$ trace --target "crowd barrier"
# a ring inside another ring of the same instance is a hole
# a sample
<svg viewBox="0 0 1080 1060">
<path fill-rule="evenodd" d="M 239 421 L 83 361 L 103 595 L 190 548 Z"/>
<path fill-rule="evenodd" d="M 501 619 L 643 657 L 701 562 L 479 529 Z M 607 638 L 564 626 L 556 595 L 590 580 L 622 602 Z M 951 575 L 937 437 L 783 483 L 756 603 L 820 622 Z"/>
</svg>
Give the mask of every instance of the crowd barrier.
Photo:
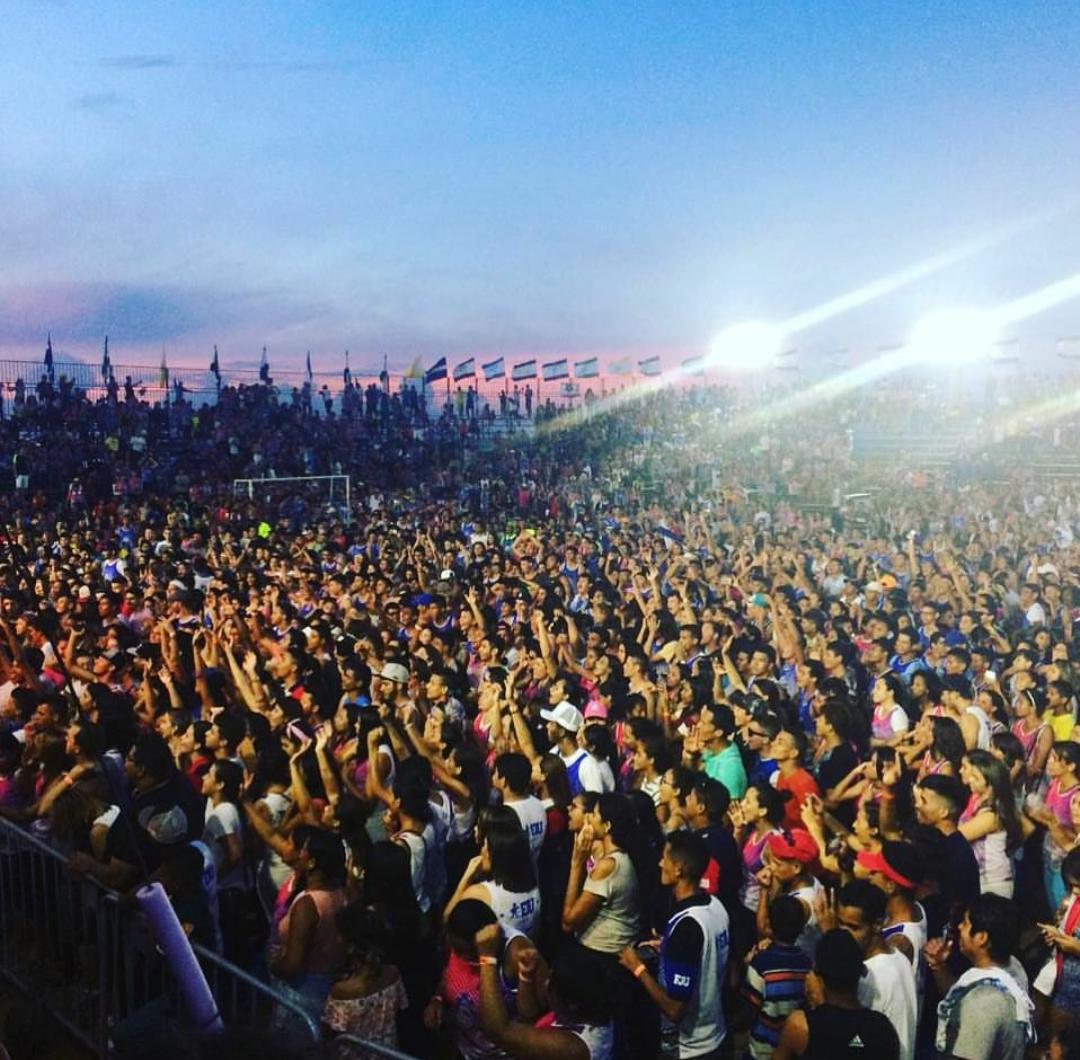
<svg viewBox="0 0 1080 1060">
<path fill-rule="evenodd" d="M 98 1057 L 108 1057 L 123 1041 L 137 1041 L 147 1033 L 159 1034 L 163 1026 L 195 1031 L 181 1001 L 177 984 L 135 903 L 68 869 L 66 858 L 44 840 L 0 818 L 0 975 L 35 1002 L 41 1003 L 72 1037 Z M 321 1030 L 304 1011 L 257 978 L 197 944 L 193 949 L 205 974 L 226 1027 L 237 1030 L 274 1027 L 295 1038 L 299 1044 L 317 1045 Z M 397 1060 L 410 1060 L 402 1054 L 360 1041 L 366 1050 Z"/>
</svg>

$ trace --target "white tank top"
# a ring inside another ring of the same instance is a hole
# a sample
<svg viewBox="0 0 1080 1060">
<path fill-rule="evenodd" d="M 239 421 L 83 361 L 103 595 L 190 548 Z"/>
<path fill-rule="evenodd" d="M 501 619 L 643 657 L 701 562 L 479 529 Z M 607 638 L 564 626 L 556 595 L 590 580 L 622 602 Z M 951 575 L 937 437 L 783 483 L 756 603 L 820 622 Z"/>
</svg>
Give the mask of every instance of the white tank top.
<svg viewBox="0 0 1080 1060">
<path fill-rule="evenodd" d="M 534 865 L 537 863 L 546 832 L 547 818 L 546 810 L 541 800 L 534 796 L 529 797 L 504 803 L 515 812 L 521 822 L 522 829 L 527 837 Z"/>
<path fill-rule="evenodd" d="M 589 1024 L 580 1024 L 576 1025 L 566 1024 L 555 1021 L 551 1026 L 570 1031 L 585 1043 L 590 1060 L 610 1060 L 613 1055 L 614 1037 L 613 1024 L 609 1023 L 601 1025 Z"/>
<path fill-rule="evenodd" d="M 1004 829 L 987 834 L 971 842 L 972 850 L 979 868 L 981 894 L 992 893 L 1010 899 L 1014 896 L 1014 876 L 1013 863 L 1007 851 L 1007 836 Z"/>
<path fill-rule="evenodd" d="M 989 750 L 991 741 L 991 731 L 988 717 L 982 709 L 976 705 L 971 705 L 965 708 L 965 713 L 974 715 L 978 722 L 978 731 L 976 743 L 976 748 L 980 750 Z"/>
<path fill-rule="evenodd" d="M 928 924 L 925 912 L 921 904 L 915 902 L 919 919 L 913 922 L 907 921 L 885 927 L 881 933 L 886 940 L 896 936 L 901 936 L 907 939 L 911 945 L 914 953 L 913 968 L 915 975 L 917 994 L 917 1020 L 921 1022 L 921 1017 L 925 983 L 926 968 L 923 957 L 923 949 L 928 940 Z"/>
<path fill-rule="evenodd" d="M 489 895 L 489 905 L 505 930 L 511 930 L 532 937 L 539 920 L 540 906 L 540 894 L 538 886 L 527 892 L 512 892 L 491 880 L 484 883 Z"/>
<path fill-rule="evenodd" d="M 818 879 L 814 878 L 812 884 L 790 891 L 789 896 L 800 899 L 809 906 L 808 917 L 803 929 L 796 941 L 796 945 L 809 955 L 813 954 L 822 936 L 822 932 L 816 918 L 815 905 L 817 897 L 824 888 Z"/>
</svg>

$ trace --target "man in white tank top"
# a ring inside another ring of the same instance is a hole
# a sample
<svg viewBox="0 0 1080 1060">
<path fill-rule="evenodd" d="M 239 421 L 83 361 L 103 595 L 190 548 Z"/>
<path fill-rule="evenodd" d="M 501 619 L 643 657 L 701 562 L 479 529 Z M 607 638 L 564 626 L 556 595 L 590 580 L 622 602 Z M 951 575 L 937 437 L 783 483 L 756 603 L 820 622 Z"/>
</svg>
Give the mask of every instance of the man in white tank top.
<svg viewBox="0 0 1080 1060">
<path fill-rule="evenodd" d="M 918 1007 L 915 975 L 911 962 L 904 954 L 888 945 L 882 934 L 886 913 L 886 894 L 867 880 L 856 879 L 843 886 L 837 894 L 836 925 L 851 933 L 863 952 L 866 973 L 859 982 L 858 997 L 861 1004 L 886 1016 L 896 1031 L 900 1047 L 899 1060 L 913 1060 L 914 1055 Z"/>
<path fill-rule="evenodd" d="M 495 759 L 492 780 L 493 787 L 500 793 L 503 804 L 513 810 L 521 822 L 522 829 L 527 837 L 534 866 L 536 866 L 546 833 L 547 815 L 541 800 L 530 793 L 532 767 L 526 755 L 515 752 L 505 752 Z"/>
<path fill-rule="evenodd" d="M 661 1056 L 676 1060 L 717 1054 L 727 1033 L 721 1002 L 721 987 L 725 977 L 730 942 L 728 916 L 719 900 L 700 890 L 699 884 L 708 864 L 708 850 L 700 836 L 687 832 L 677 832 L 668 837 L 660 864 L 662 885 L 670 886 L 675 903 L 662 938 L 658 979 L 654 977 L 633 947 L 625 947 L 619 960 L 638 980 L 662 1013 Z"/>
</svg>

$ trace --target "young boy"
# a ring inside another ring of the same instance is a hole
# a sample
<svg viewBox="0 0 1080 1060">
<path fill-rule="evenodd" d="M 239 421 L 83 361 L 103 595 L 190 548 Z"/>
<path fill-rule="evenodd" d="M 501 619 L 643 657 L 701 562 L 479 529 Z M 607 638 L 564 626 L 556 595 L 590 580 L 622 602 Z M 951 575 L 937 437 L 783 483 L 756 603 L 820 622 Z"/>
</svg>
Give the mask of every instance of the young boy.
<svg viewBox="0 0 1080 1060">
<path fill-rule="evenodd" d="M 768 914 L 772 938 L 766 941 L 750 961 L 742 995 L 756 1015 L 750 1034 L 747 1053 L 755 1060 L 770 1060 L 778 1043 L 781 1028 L 787 1015 L 805 1001 L 805 978 L 812 968 L 811 958 L 795 943 L 806 923 L 806 911 L 799 899 L 783 894 L 769 903 Z"/>
</svg>

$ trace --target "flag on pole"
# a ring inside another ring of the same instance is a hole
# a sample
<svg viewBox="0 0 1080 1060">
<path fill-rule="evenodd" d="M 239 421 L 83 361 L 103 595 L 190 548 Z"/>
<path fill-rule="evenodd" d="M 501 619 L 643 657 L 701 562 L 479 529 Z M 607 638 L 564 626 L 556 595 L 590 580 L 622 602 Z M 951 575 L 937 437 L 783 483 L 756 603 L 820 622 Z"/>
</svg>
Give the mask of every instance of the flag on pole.
<svg viewBox="0 0 1080 1060">
<path fill-rule="evenodd" d="M 424 371 L 422 365 L 422 359 L 417 356 L 404 373 L 404 378 L 409 379 L 424 379 Z M 387 371 L 384 364 L 384 372 Z"/>
<path fill-rule="evenodd" d="M 684 375 L 704 376 L 706 372 L 704 356 L 696 356 L 684 359 L 680 364 Z"/>
<path fill-rule="evenodd" d="M 642 375 L 649 376 L 658 376 L 662 374 L 662 370 L 659 355 L 654 356 L 638 360 L 638 369 Z"/>
<path fill-rule="evenodd" d="M 44 365 L 49 378 L 52 379 L 54 372 L 54 359 L 53 350 L 51 344 L 51 332 L 48 332 L 47 343 L 44 359 Z"/>
<path fill-rule="evenodd" d="M 309 384 L 313 382 L 313 376 L 310 350 L 307 351 L 306 370 L 307 380 Z"/>
<path fill-rule="evenodd" d="M 629 375 L 633 373 L 633 364 L 631 358 L 627 357 L 623 357 L 612 362 L 609 366 L 609 373 L 616 375 Z"/>
<path fill-rule="evenodd" d="M 349 359 L 349 350 L 346 348 L 345 355 L 345 363 L 343 371 L 343 382 L 346 387 L 350 386 L 352 380 Z"/>
<path fill-rule="evenodd" d="M 513 365 L 511 376 L 513 381 L 519 381 L 536 378 L 537 374 L 536 362 L 535 358 L 530 360 Z"/>
<path fill-rule="evenodd" d="M 213 350 L 213 359 L 210 367 L 210 371 L 214 376 L 217 384 L 220 385 L 221 379 L 221 374 L 218 349 L 215 343 Z"/>
<path fill-rule="evenodd" d="M 490 381 L 496 378 L 505 376 L 505 361 L 503 356 L 493 361 L 489 362 L 482 365 L 485 381 Z"/>
<path fill-rule="evenodd" d="M 262 383 L 268 384 L 270 380 L 269 367 L 267 351 L 267 347 L 263 345 L 259 371 L 259 378 Z"/>
<path fill-rule="evenodd" d="M 111 364 L 108 346 L 108 337 L 106 334 L 104 341 L 103 357 L 102 361 L 101 370 L 103 376 L 107 381 L 111 372 Z"/>
<path fill-rule="evenodd" d="M 542 367 L 543 380 L 547 381 L 551 381 L 570 377 L 569 369 L 567 360 L 564 358 L 559 360 L 544 363 Z"/>
<path fill-rule="evenodd" d="M 169 386 L 169 370 L 167 364 L 165 348 L 163 346 L 162 356 L 159 371 L 159 386 L 163 389 L 167 391 Z"/>
<path fill-rule="evenodd" d="M 453 378 L 455 382 L 468 378 L 474 378 L 476 375 L 475 358 L 469 358 L 455 366 L 453 373 Z"/>
<path fill-rule="evenodd" d="M 682 535 L 669 527 L 663 522 L 659 522 L 655 529 L 658 534 L 667 540 L 680 544 L 682 544 L 684 539 Z"/>
<path fill-rule="evenodd" d="M 424 381 L 425 385 L 431 384 L 448 378 L 447 361 L 443 356 L 424 372 Z"/>
<path fill-rule="evenodd" d="M 574 376 L 579 379 L 592 378 L 599 376 L 599 365 L 598 358 L 595 357 L 584 360 L 574 362 Z"/>
</svg>

